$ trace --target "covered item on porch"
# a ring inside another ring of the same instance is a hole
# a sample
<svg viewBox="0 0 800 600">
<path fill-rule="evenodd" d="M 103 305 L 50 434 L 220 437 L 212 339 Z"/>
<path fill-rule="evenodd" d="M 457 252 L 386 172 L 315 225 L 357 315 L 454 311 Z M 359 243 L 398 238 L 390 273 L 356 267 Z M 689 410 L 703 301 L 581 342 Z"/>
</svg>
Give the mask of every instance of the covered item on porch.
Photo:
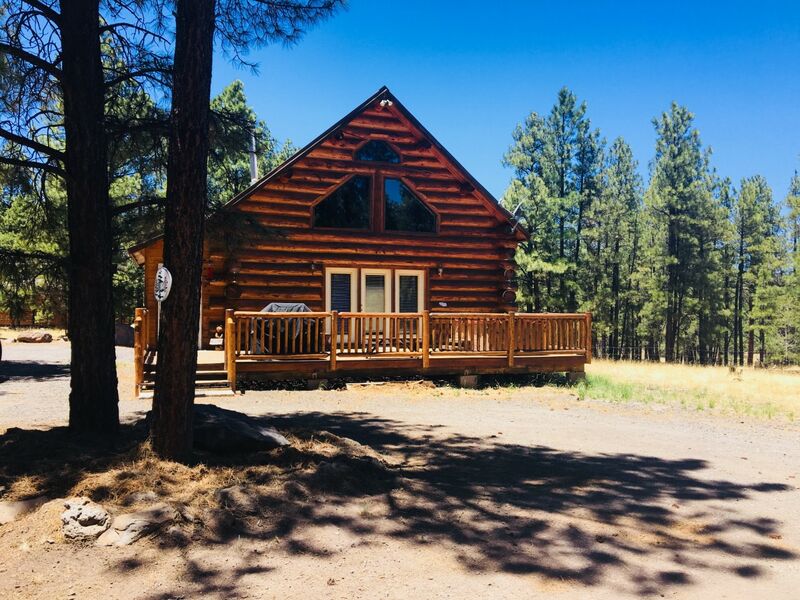
<svg viewBox="0 0 800 600">
<path fill-rule="evenodd" d="M 289 320 L 285 319 L 274 320 L 271 324 L 269 319 L 254 319 L 252 329 L 250 333 L 252 337 L 252 347 L 255 354 L 271 354 L 273 348 L 282 348 L 281 354 L 305 354 L 309 352 L 307 345 L 308 340 L 300 334 L 315 326 L 316 320 L 306 320 L 298 318 Z M 272 302 L 258 312 L 265 313 L 300 313 L 313 312 L 305 303 L 280 302 Z M 295 340 L 295 344 L 280 344 L 278 339 L 287 340 Z M 263 327 L 265 331 L 265 336 L 259 336 L 258 331 Z M 313 331 L 308 338 L 313 338 L 321 332 Z M 264 339 L 264 347 L 261 347 L 260 339 Z M 294 351 L 290 353 L 290 346 Z"/>
</svg>

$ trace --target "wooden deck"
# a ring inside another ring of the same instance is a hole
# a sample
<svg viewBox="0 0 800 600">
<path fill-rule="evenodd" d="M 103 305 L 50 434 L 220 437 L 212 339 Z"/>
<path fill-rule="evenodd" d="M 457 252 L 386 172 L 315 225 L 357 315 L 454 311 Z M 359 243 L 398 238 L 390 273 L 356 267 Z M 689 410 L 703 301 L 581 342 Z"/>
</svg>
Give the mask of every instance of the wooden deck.
<svg viewBox="0 0 800 600">
<path fill-rule="evenodd" d="M 228 384 L 234 391 L 239 378 L 280 379 L 325 379 L 344 376 L 517 374 L 541 372 L 583 372 L 585 364 L 591 361 L 591 314 L 517 313 L 339 313 L 335 312 L 269 313 L 227 310 L 225 317 L 224 352 L 204 353 L 218 356 Z M 135 362 L 137 395 L 144 383 L 148 353 L 152 354 L 145 341 L 152 323 L 146 309 L 137 309 L 135 321 Z"/>
</svg>

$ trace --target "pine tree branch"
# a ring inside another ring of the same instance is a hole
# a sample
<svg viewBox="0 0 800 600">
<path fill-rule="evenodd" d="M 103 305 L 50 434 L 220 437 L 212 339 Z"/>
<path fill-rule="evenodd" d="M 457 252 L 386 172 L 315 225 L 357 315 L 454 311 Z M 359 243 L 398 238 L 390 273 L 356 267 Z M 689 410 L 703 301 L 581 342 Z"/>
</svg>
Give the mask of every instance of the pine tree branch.
<svg viewBox="0 0 800 600">
<path fill-rule="evenodd" d="M 114 32 L 119 28 L 131 29 L 138 32 L 144 36 L 150 37 L 157 41 L 168 44 L 169 40 L 165 37 L 145 27 L 129 22 L 119 22 L 115 23 L 110 23 L 103 25 L 99 29 L 101 33 L 110 32 Z"/>
<path fill-rule="evenodd" d="M 23 0 L 23 2 L 42 13 L 48 19 L 55 23 L 59 23 L 60 19 L 60 14 L 50 7 L 43 3 L 38 0 Z"/>
<path fill-rule="evenodd" d="M 119 84 L 136 78 L 142 76 L 146 76 L 151 77 L 156 74 L 164 75 L 168 75 L 172 70 L 165 68 L 152 67 L 129 72 L 106 81 L 105 85 L 108 89 Z"/>
<path fill-rule="evenodd" d="M 0 128 L 0 137 L 31 149 L 35 151 L 46 155 L 54 159 L 63 160 L 64 154 L 62 152 L 42 143 L 14 133 L 3 128 Z"/>
<path fill-rule="evenodd" d="M 62 71 L 53 64 L 37 56 L 22 49 L 0 41 L 0 51 L 20 60 L 24 61 L 41 69 L 58 80 L 62 80 Z"/>
<path fill-rule="evenodd" d="M 63 177 L 65 174 L 64 170 L 52 164 L 22 159 L 0 156 L 0 164 L 4 164 L 40 170 L 44 171 Z"/>
<path fill-rule="evenodd" d="M 0 260 L 5 261 L 16 261 L 24 259 L 32 259 L 48 261 L 56 263 L 62 263 L 67 259 L 62 255 L 37 251 L 27 251 L 12 249 L 0 248 Z"/>
<path fill-rule="evenodd" d="M 117 216 L 138 208 L 142 208 L 147 206 L 162 205 L 166 202 L 166 198 L 160 197 L 147 197 L 137 201 L 125 204 L 112 208 L 111 212 L 112 216 Z"/>
</svg>

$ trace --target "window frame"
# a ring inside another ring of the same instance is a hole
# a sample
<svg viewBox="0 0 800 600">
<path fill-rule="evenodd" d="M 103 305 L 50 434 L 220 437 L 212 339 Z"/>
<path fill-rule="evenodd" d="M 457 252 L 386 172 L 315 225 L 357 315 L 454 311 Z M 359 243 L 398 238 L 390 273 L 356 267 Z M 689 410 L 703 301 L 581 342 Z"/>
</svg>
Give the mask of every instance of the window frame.
<svg viewBox="0 0 800 600">
<path fill-rule="evenodd" d="M 368 232 L 373 231 L 374 224 L 375 186 L 375 181 L 377 173 L 366 174 L 362 173 L 351 173 L 318 198 L 311 204 L 309 214 L 309 226 L 311 230 L 327 231 Z M 367 222 L 367 226 L 363 228 L 351 227 L 330 227 L 315 225 L 315 211 L 317 206 L 333 195 L 338 190 L 355 177 L 364 177 L 370 180 L 368 187 L 369 198 L 367 203 L 368 209 Z"/>
<path fill-rule="evenodd" d="M 370 164 L 374 166 L 368 173 L 360 172 L 351 173 L 330 188 L 310 205 L 308 220 L 310 230 L 322 232 L 344 232 L 366 234 L 383 234 L 403 236 L 434 236 L 440 234 L 441 216 L 425 195 L 417 190 L 415 186 L 402 172 L 402 165 L 393 163 L 381 163 L 370 161 L 359 161 L 360 164 Z M 368 226 L 364 228 L 314 226 L 315 208 L 354 177 L 365 177 L 370 180 L 368 210 Z M 434 230 L 429 232 L 421 231 L 412 231 L 390 230 L 385 228 L 385 182 L 386 178 L 396 179 L 402 182 L 431 213 L 434 217 Z"/>
<path fill-rule="evenodd" d="M 427 288 L 427 279 L 426 277 L 427 271 L 423 269 L 395 269 L 394 274 L 393 291 L 395 312 L 400 313 L 400 276 L 416 276 L 418 280 L 417 291 L 417 312 L 420 313 L 426 310 L 426 297 L 425 292 Z M 412 313 L 402 313 L 405 314 L 414 314 Z"/>
<path fill-rule="evenodd" d="M 349 312 L 358 312 L 359 300 L 358 292 L 359 268 L 355 267 L 325 267 L 324 271 L 325 275 L 325 285 L 324 289 L 325 307 L 325 312 L 331 312 L 332 294 L 331 276 L 334 274 L 350 274 L 350 308 Z M 330 320 L 326 319 L 326 333 L 330 334 Z"/>
<path fill-rule="evenodd" d="M 353 150 L 353 161 L 364 164 L 386 165 L 395 167 L 402 165 L 404 161 L 403 155 L 395 145 L 388 141 L 380 138 L 371 137 L 366 139 Z M 358 154 L 364 146 L 365 146 L 371 142 L 380 142 L 386 144 L 398 157 L 398 162 L 392 162 L 372 160 L 362 159 L 358 158 Z"/>
<path fill-rule="evenodd" d="M 427 198 L 416 189 L 405 176 L 390 174 L 381 171 L 379 184 L 380 206 L 378 211 L 380 220 L 380 231 L 393 235 L 409 235 L 430 236 L 439 234 L 441 218 L 439 213 L 430 203 Z M 388 179 L 396 179 L 406 186 L 434 217 L 434 227 L 433 231 L 409 231 L 389 229 L 385 228 L 386 212 L 385 180 Z"/>
<path fill-rule="evenodd" d="M 384 277 L 384 312 L 388 313 L 392 312 L 392 269 L 368 268 L 360 268 L 360 275 L 359 273 L 361 296 L 360 294 L 359 312 L 365 312 L 366 294 L 366 277 L 369 275 L 378 275 Z"/>
</svg>

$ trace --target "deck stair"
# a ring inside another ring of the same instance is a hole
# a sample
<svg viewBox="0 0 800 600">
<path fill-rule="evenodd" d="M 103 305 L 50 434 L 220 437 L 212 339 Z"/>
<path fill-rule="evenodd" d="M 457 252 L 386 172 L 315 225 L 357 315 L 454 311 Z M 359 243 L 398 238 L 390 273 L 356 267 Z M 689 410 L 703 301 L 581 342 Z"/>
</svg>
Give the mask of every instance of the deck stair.
<svg viewBox="0 0 800 600">
<path fill-rule="evenodd" d="M 195 398 L 220 397 L 231 397 L 235 396 L 227 379 L 227 374 L 224 368 L 224 363 L 202 363 L 198 365 L 195 381 Z M 153 395 L 156 368 L 156 364 L 145 364 L 144 369 L 144 380 L 141 386 L 139 394 L 139 399 L 151 399 Z"/>
</svg>

